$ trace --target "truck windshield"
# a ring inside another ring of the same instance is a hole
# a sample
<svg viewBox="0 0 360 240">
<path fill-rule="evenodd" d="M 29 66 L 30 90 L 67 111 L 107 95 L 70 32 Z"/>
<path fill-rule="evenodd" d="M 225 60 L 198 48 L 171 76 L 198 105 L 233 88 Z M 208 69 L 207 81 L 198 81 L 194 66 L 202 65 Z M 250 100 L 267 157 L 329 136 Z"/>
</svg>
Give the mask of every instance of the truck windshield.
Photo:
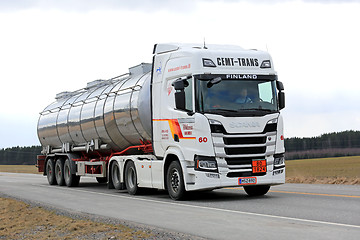
<svg viewBox="0 0 360 240">
<path fill-rule="evenodd" d="M 196 105 L 197 111 L 204 113 L 220 114 L 225 116 L 252 115 L 264 115 L 271 112 L 277 112 L 278 110 L 275 80 L 253 79 L 248 80 L 240 79 L 227 79 L 211 78 L 206 77 L 205 79 L 201 78 L 196 78 Z"/>
</svg>

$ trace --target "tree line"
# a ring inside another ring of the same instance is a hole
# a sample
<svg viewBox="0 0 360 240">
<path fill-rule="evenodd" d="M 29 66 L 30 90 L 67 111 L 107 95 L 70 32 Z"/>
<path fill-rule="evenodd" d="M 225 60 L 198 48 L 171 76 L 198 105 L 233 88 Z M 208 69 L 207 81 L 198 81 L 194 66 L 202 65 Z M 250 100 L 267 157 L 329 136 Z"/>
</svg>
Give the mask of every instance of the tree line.
<svg viewBox="0 0 360 240">
<path fill-rule="evenodd" d="M 360 154 L 360 131 L 345 131 L 341 132 L 328 133 L 315 137 L 302 138 L 294 137 L 285 139 L 286 158 L 287 160 L 298 159 L 304 159 L 326 157 L 355 156 Z M 36 164 L 37 155 L 41 154 L 42 146 L 20 147 L 18 146 L 10 148 L 0 149 L 0 165 L 31 165 Z"/>
<path fill-rule="evenodd" d="M 17 146 L 17 147 L 6 148 L 4 149 L 0 149 L 0 165 L 32 165 L 36 164 L 37 159 L 37 155 L 41 154 L 42 147 L 41 146 L 21 147 Z"/>
<path fill-rule="evenodd" d="M 349 156 L 353 156 L 360 155 L 360 131 L 345 131 L 341 132 L 327 133 L 316 137 L 300 138 L 296 137 L 285 139 L 286 159 L 290 160 L 293 159 L 304 159 L 313 158 L 332 157 Z"/>
</svg>

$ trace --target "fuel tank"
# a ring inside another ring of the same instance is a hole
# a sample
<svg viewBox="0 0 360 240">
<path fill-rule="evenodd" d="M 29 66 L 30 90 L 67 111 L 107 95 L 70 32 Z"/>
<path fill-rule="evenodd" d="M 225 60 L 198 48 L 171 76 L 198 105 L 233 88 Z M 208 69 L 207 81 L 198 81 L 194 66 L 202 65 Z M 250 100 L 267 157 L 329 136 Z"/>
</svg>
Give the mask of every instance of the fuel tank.
<svg viewBox="0 0 360 240">
<path fill-rule="evenodd" d="M 40 113 L 37 130 L 39 140 L 42 146 L 54 151 L 59 151 L 66 152 L 75 149 L 108 149 L 119 151 L 134 145 L 138 145 L 143 141 L 151 141 L 151 112 L 150 89 L 152 64 L 143 63 L 129 69 L 129 73 L 109 80 L 98 80 L 88 83 L 86 88 L 71 92 L 63 92 L 56 95 L 56 101 L 51 104 Z"/>
</svg>

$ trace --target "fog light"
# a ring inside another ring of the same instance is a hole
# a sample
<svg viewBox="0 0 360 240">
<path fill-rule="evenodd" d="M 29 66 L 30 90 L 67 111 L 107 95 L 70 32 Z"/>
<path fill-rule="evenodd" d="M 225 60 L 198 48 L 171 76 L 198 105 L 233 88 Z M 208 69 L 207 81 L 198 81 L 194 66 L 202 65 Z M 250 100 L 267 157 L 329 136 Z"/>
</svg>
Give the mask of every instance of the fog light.
<svg viewBox="0 0 360 240">
<path fill-rule="evenodd" d="M 278 154 L 274 155 L 274 171 L 275 169 L 284 168 L 285 166 L 285 159 L 284 154 Z"/>
<path fill-rule="evenodd" d="M 275 158 L 274 161 L 274 165 L 283 165 L 284 163 L 284 157 L 280 157 L 282 158 Z"/>
</svg>

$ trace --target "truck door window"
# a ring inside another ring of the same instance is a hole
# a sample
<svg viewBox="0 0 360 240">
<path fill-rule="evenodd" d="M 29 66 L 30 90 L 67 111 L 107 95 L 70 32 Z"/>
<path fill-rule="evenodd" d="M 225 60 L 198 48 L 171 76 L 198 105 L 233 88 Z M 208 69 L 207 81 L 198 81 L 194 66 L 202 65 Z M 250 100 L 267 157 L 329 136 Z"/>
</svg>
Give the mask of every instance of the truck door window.
<svg viewBox="0 0 360 240">
<path fill-rule="evenodd" d="M 270 103 L 274 102 L 273 101 L 273 95 L 271 90 L 272 90 L 271 82 L 263 82 L 258 84 L 259 92 L 259 98 L 263 101 Z"/>
<path fill-rule="evenodd" d="M 193 90 L 192 92 L 193 87 L 193 83 L 192 79 L 189 79 L 187 80 L 189 84 L 185 89 L 184 92 L 185 90 L 185 104 L 186 110 L 191 111 L 193 111 Z"/>
</svg>

